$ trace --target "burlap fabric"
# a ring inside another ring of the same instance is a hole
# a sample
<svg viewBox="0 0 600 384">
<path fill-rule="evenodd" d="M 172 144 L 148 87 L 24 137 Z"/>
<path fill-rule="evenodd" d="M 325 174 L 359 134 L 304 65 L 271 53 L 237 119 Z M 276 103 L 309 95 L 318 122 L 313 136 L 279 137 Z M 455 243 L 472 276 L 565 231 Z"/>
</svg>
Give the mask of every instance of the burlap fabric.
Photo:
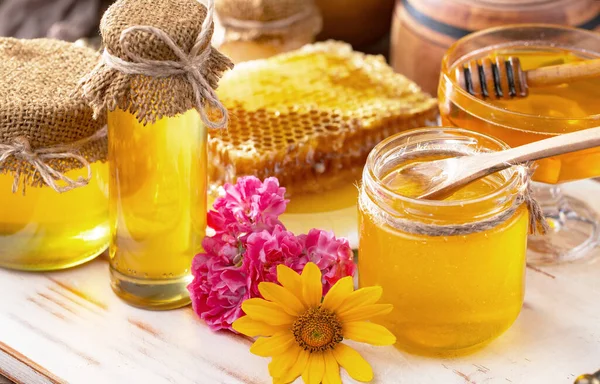
<svg viewBox="0 0 600 384">
<path fill-rule="evenodd" d="M 207 16 L 207 9 L 197 0 L 118 0 L 107 11 L 102 18 L 100 26 L 104 47 L 110 55 L 129 63 L 134 62 L 133 56 L 147 60 L 180 65 L 181 59 L 165 40 L 150 31 L 137 29 L 130 33 L 124 33 L 128 28 L 150 26 L 163 31 L 182 52 L 190 53 L 202 29 L 203 22 Z M 194 89 L 188 76 L 183 73 L 173 74 L 168 71 L 160 75 L 129 74 L 117 69 L 103 60 L 82 80 L 81 91 L 84 97 L 91 105 L 96 117 L 102 116 L 106 109 L 113 110 L 117 107 L 135 114 L 138 120 L 143 123 L 151 123 L 165 116 L 171 117 L 193 108 L 200 109 Z M 205 62 L 196 68 L 212 89 L 216 89 L 222 73 L 233 65 L 229 59 L 207 44 L 201 49 L 208 54 Z M 211 23 L 208 33 L 212 36 L 213 27 Z"/>
<path fill-rule="evenodd" d="M 319 9 L 312 0 L 216 0 L 215 4 L 219 23 L 225 30 L 224 41 L 242 41 L 274 38 L 308 34 L 314 36 L 322 30 L 322 19 Z"/>
<path fill-rule="evenodd" d="M 47 184 L 59 191 L 64 191 L 87 184 L 88 179 L 68 180 L 64 178 L 64 172 L 86 167 L 92 162 L 106 160 L 107 150 L 106 134 L 103 129 L 106 119 L 92 119 L 92 110 L 82 98 L 72 97 L 80 78 L 95 66 L 99 57 L 93 50 L 68 43 L 49 39 L 22 40 L 0 37 L 0 173 L 13 175 L 15 179 L 13 190 L 25 185 L 38 186 Z"/>
</svg>

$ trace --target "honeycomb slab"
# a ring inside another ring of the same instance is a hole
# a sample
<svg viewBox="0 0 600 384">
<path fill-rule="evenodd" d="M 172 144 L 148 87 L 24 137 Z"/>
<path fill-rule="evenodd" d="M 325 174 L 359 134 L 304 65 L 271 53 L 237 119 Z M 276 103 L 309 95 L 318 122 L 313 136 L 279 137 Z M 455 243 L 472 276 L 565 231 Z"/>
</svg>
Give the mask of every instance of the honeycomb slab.
<svg viewBox="0 0 600 384">
<path fill-rule="evenodd" d="M 238 176 L 254 175 L 260 178 L 275 176 L 290 194 L 328 190 L 358 179 L 370 150 L 381 140 L 398 132 L 435 123 L 438 115 L 436 100 L 421 91 L 417 85 L 391 69 L 380 56 L 371 56 L 353 51 L 349 45 L 337 42 L 326 42 L 306 46 L 299 50 L 267 59 L 242 63 L 223 77 L 217 94 L 229 111 L 230 119 L 228 130 L 211 132 L 209 139 L 209 176 L 214 185 L 235 181 Z"/>
</svg>

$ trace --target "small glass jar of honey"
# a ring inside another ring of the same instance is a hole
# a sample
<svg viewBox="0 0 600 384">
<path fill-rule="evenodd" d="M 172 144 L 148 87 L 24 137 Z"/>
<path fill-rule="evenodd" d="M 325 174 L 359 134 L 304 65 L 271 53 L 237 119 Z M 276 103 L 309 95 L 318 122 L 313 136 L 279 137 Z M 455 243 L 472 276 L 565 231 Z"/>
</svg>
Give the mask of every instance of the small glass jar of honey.
<svg viewBox="0 0 600 384">
<path fill-rule="evenodd" d="M 447 52 L 443 60 L 438 93 L 442 125 L 459 127 L 476 131 L 496 137 L 514 147 L 557 135 L 600 126 L 600 78 L 593 78 L 554 86 L 530 87 L 528 96 L 523 98 L 497 99 L 493 97 L 482 99 L 470 95 L 457 84 L 455 72 L 465 63 L 487 57 L 513 57 L 518 59 L 524 71 L 555 65 L 571 63 L 600 57 L 600 34 L 580 29 L 542 24 L 524 24 L 488 29 L 468 36 L 456 42 Z M 598 245 L 600 237 L 600 225 L 598 215 L 587 204 L 562 193 L 560 185 L 567 182 L 600 176 L 600 148 L 593 148 L 537 161 L 533 180 L 540 183 L 535 185 L 535 195 L 552 230 L 543 237 L 533 236 L 529 239 L 528 262 L 534 264 L 552 264 L 585 258 Z"/>
<path fill-rule="evenodd" d="M 383 286 L 384 300 L 394 305 L 394 312 L 380 318 L 380 322 L 391 330 L 397 338 L 397 347 L 412 353 L 428 355 L 446 355 L 467 353 L 484 345 L 497 337 L 509 328 L 519 314 L 524 299 L 524 276 L 529 216 L 525 201 L 528 178 L 524 169 L 516 167 L 488 176 L 465 187 L 444 200 L 423 200 L 415 198 L 415 186 L 405 177 L 400 177 L 402 169 L 411 163 L 429 161 L 447 157 L 507 149 L 507 145 L 486 135 L 455 128 L 426 128 L 392 136 L 377 145 L 369 155 L 364 171 L 359 200 L 359 286 Z"/>
<path fill-rule="evenodd" d="M 313 0 L 261 0 L 260 2 L 243 0 L 216 0 L 215 4 L 217 16 L 215 23 L 215 34 L 212 42 L 222 53 L 226 55 L 235 63 L 266 58 L 283 53 L 293 51 L 313 42 L 322 27 L 322 17 Z"/>
<path fill-rule="evenodd" d="M 0 267 L 32 271 L 56 270 L 75 266 L 95 258 L 107 248 L 110 238 L 108 210 L 108 180 L 106 118 L 94 119 L 92 110 L 82 98 L 74 95 L 81 77 L 95 66 L 100 56 L 92 49 L 53 39 L 26 39 L 0 38 Z"/>
</svg>

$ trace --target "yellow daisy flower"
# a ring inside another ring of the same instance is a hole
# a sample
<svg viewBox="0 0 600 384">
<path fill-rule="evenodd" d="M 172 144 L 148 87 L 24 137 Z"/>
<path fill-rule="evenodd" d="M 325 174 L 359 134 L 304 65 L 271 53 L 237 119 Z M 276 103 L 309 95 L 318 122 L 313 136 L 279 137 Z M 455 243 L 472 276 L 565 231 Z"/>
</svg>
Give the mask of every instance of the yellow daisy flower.
<svg viewBox="0 0 600 384">
<path fill-rule="evenodd" d="M 274 383 L 290 383 L 300 376 L 306 384 L 341 384 L 340 365 L 356 380 L 365 382 L 373 380 L 373 371 L 368 362 L 356 351 L 341 342 L 346 339 L 377 345 L 390 345 L 395 343 L 396 337 L 384 327 L 367 321 L 371 317 L 390 313 L 393 305 L 376 303 L 382 295 L 382 287 L 371 287 L 354 290 L 352 277 L 342 278 L 333 286 L 323 299 L 322 295 L 321 272 L 314 263 L 307 263 L 301 275 L 280 264 L 277 269 L 278 284 L 265 282 L 259 283 L 259 290 L 264 299 L 256 298 L 246 300 L 241 306 L 246 315 L 233 323 L 234 330 L 251 337 L 260 336 L 249 349 L 256 355 L 273 358 L 268 368 Z"/>
</svg>

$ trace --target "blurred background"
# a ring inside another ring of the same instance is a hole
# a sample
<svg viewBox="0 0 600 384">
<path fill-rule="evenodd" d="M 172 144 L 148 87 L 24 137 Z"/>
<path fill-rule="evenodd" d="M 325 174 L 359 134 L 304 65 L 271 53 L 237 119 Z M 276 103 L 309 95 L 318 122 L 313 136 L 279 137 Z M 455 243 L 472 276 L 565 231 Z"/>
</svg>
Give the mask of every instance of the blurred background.
<svg viewBox="0 0 600 384">
<path fill-rule="evenodd" d="M 82 38 L 96 38 L 99 21 L 104 11 L 115 0 L 0 0 L 0 36 L 10 36 L 20 38 L 52 37 L 69 41 L 75 41 Z M 318 38 L 322 40 L 331 38 L 350 42 L 356 47 L 368 48 L 379 45 L 387 52 L 387 45 L 382 39 L 389 33 L 394 5 L 394 0 L 316 0 L 317 4 L 322 12 L 324 20 L 323 28 Z M 260 1 L 248 0 L 248 2 L 260 3 Z"/>
<path fill-rule="evenodd" d="M 420 85 L 427 92 L 435 96 L 441 60 L 444 53 L 455 40 L 475 31 L 495 26 L 518 23 L 549 23 L 573 26 L 590 30 L 600 30 L 600 0 L 314 0 L 320 11 L 323 21 L 320 33 L 316 36 L 317 40 L 335 39 L 348 42 L 356 49 L 367 53 L 384 55 L 395 69 Z M 98 26 L 102 14 L 114 0 L 0 0 L 0 35 L 24 38 L 48 37 L 71 41 L 77 41 L 99 47 Z M 272 6 L 273 0 L 247 0 L 250 7 Z M 298 4 L 306 1 L 307 7 L 313 0 L 297 0 Z"/>
</svg>

